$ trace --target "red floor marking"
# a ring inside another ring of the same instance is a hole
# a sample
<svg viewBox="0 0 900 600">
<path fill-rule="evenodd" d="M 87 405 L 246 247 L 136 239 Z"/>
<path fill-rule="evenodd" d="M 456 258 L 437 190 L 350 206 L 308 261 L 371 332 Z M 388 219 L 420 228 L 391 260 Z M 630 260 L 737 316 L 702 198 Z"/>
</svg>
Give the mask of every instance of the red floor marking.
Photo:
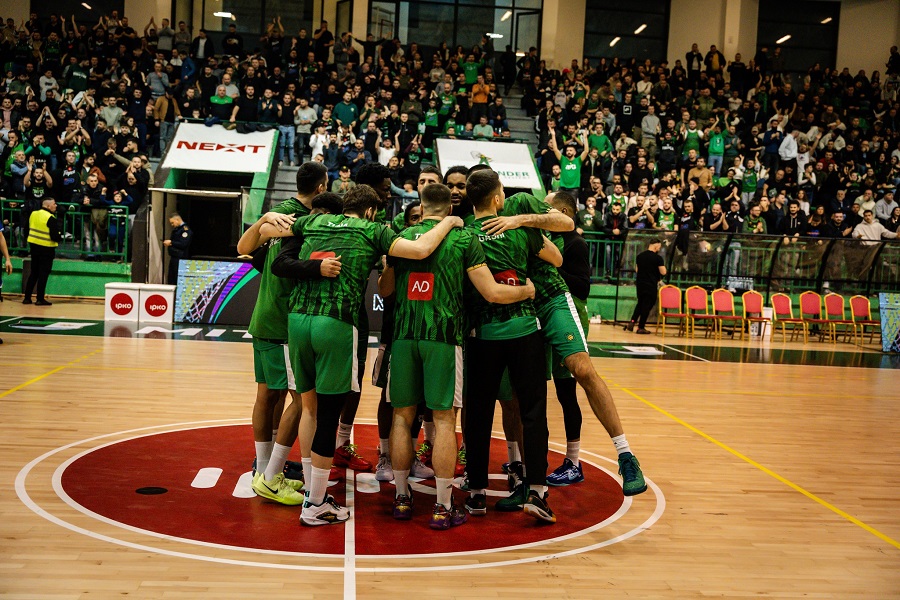
<svg viewBox="0 0 900 600">
<path fill-rule="evenodd" d="M 288 552 L 344 554 L 344 526 L 302 527 L 299 523 L 299 507 L 287 507 L 257 498 L 243 499 L 231 496 L 239 476 L 250 469 L 253 456 L 252 430 L 249 425 L 204 428 L 158 434 L 121 442 L 94 451 L 73 462 L 62 475 L 62 488 L 79 505 L 108 519 L 160 534 L 215 544 Z M 590 465 L 584 464 L 586 482 L 560 489 L 551 489 L 550 502 L 560 521 L 552 526 L 543 526 L 521 513 L 501 513 L 491 509 L 496 498 L 489 498 L 488 516 L 470 519 L 468 524 L 448 532 L 434 532 L 427 527 L 435 496 L 416 492 L 415 516 L 411 522 L 396 522 L 390 515 L 394 489 L 392 483 L 382 483 L 380 493 L 355 493 L 357 555 L 418 554 L 488 550 L 546 540 L 588 528 L 613 515 L 624 502 L 620 486 L 614 478 Z M 377 429 L 370 425 L 357 425 L 354 433 L 361 455 L 376 462 Z M 206 489 L 191 488 L 192 479 L 204 466 L 224 469 L 215 487 Z M 500 473 L 507 456 L 504 440 L 492 440 L 491 473 Z M 135 493 L 136 489 L 150 486 L 165 487 L 168 493 L 148 496 Z M 328 488 L 340 503 L 344 498 L 344 483 Z M 561 463 L 563 455 L 552 451 L 549 456 L 551 470 Z M 505 480 L 491 480 L 492 489 L 505 489 Z M 453 500 L 461 505 L 465 494 L 456 489 Z M 300 460 L 296 446 L 290 460 Z M 433 479 L 422 483 L 433 486 Z"/>
</svg>

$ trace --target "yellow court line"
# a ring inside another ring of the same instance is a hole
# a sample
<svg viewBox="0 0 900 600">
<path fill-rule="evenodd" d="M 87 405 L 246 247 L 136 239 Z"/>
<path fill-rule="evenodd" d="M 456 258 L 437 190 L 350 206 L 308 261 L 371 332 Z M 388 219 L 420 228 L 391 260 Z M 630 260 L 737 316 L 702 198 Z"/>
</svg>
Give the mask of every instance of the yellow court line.
<svg viewBox="0 0 900 600">
<path fill-rule="evenodd" d="M 37 382 L 58 372 L 79 362 L 84 359 L 89 357 L 101 351 L 101 349 L 97 349 L 65 364 L 57 367 L 12 388 L 0 393 L 0 398 L 3 398 L 32 384 Z"/>
<path fill-rule="evenodd" d="M 705 439 L 723 449 L 812 500 L 900 550 L 900 541 L 895 540 L 886 535 L 819 497 L 745 455 L 714 438 L 662 408 L 656 405 L 626 388 L 620 386 L 621 390 Z"/>
</svg>

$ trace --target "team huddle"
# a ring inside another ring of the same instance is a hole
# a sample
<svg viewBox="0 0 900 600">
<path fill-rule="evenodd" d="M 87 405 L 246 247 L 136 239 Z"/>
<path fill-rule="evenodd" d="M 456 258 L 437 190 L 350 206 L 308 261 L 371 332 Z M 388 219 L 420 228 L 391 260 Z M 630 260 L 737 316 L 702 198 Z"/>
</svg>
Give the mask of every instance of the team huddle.
<svg viewBox="0 0 900 600">
<path fill-rule="evenodd" d="M 497 399 L 502 409 L 509 461 L 504 464 L 510 495 L 494 504 L 497 511 L 522 511 L 541 521 L 553 523 L 557 518 L 549 504 L 548 486 L 566 486 L 585 480 L 578 456 L 582 416 L 576 398 L 576 383 L 584 388 L 589 404 L 616 446 L 625 496 L 647 490 L 640 467 L 629 446 L 610 393 L 590 361 L 586 342 L 588 289 L 586 245 L 574 230 L 575 199 L 561 191 L 540 200 L 524 192 L 507 198 L 497 173 L 486 166 L 450 168 L 444 176 L 434 167 L 423 168 L 418 183 L 420 203 L 411 205 L 391 225 L 380 222 L 390 191 L 390 173 L 377 162 L 360 168 L 356 187 L 342 196 L 326 193 L 327 170 L 312 161 L 298 168 L 296 197 L 284 201 L 247 230 L 238 244 L 239 252 L 252 255 L 261 275 L 259 295 L 250 325 L 258 390 L 252 418 L 257 453 L 252 487 L 259 496 L 284 504 L 302 506 L 300 521 L 308 526 L 346 522 L 351 513 L 327 493 L 328 481 L 340 476 L 339 467 L 370 471 L 373 465 L 358 455 L 349 440 L 360 397 L 369 328 L 363 301 L 371 271 L 377 269 L 385 310 L 382 344 L 372 380 L 384 389 L 378 411 L 379 457 L 376 479 L 395 482 L 394 519 L 407 520 L 414 516 L 410 478 L 434 478 L 437 497 L 431 516 L 430 528 L 441 530 L 464 524 L 470 516 L 485 515 L 491 433 Z M 548 476 L 547 380 L 552 376 L 563 411 L 568 448 L 562 465 Z M 468 495 L 461 507 L 453 503 L 454 477 L 461 475 Z M 286 460 L 299 436 L 301 464 Z M 416 453 L 414 445 L 424 420 L 425 440 Z M 462 430 L 461 445 L 455 429 L 459 418 Z"/>
</svg>

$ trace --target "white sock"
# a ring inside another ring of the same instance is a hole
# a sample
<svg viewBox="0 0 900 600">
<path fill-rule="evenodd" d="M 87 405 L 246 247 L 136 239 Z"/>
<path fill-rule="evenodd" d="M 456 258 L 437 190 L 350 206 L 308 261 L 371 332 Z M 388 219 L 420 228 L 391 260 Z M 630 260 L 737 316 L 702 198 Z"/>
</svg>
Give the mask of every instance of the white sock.
<svg viewBox="0 0 900 600">
<path fill-rule="evenodd" d="M 433 422 L 423 421 L 424 433 L 424 439 L 429 443 L 432 447 L 434 443 L 435 433 L 435 427 Z"/>
<path fill-rule="evenodd" d="M 580 439 L 575 441 L 567 441 L 567 446 L 566 457 L 571 461 L 577 466 L 580 464 L 579 458 L 580 448 Z"/>
<path fill-rule="evenodd" d="M 625 434 L 623 434 L 612 438 L 612 442 L 613 442 L 618 454 L 621 455 L 625 453 L 631 453 L 631 449 L 627 440 Z"/>
<path fill-rule="evenodd" d="M 518 443 L 515 441 L 506 441 L 507 449 L 508 459 L 510 463 L 517 462 L 521 462 L 521 455 L 519 449 Z"/>
<path fill-rule="evenodd" d="M 288 456 L 291 449 L 291 447 L 282 445 L 275 442 L 269 462 L 269 463 L 264 472 L 266 481 L 271 481 L 278 473 L 282 473 Z"/>
<path fill-rule="evenodd" d="M 405 470 L 398 470 L 394 469 L 394 481 L 396 488 L 396 496 L 409 495 L 408 481 L 409 473 L 410 473 L 409 469 Z"/>
<path fill-rule="evenodd" d="M 486 490 L 484 489 L 469 489 L 470 497 L 473 497 L 480 494 L 485 496 Z"/>
<path fill-rule="evenodd" d="M 352 424 L 347 425 L 340 421 L 336 441 L 336 446 L 339 447 L 343 446 L 345 443 L 349 442 L 352 431 Z"/>
<path fill-rule="evenodd" d="M 389 438 L 380 438 L 379 445 L 379 454 L 390 454 L 390 443 Z"/>
<path fill-rule="evenodd" d="M 436 478 L 435 480 L 437 495 L 437 502 L 449 510 L 451 506 L 452 498 L 452 478 Z"/>
<path fill-rule="evenodd" d="M 256 456 L 256 469 L 257 473 L 263 472 L 264 473 L 268 465 L 274 444 L 272 440 L 267 442 L 255 442 Z"/>
<path fill-rule="evenodd" d="M 312 461 L 311 457 L 301 457 L 301 464 L 303 472 L 304 480 L 306 482 L 310 482 L 312 475 Z"/>
<path fill-rule="evenodd" d="M 543 499 L 548 489 L 547 485 L 540 486 L 532 485 L 528 487 L 533 491 L 539 495 L 539 497 Z"/>
<path fill-rule="evenodd" d="M 308 490 L 307 501 L 313 505 L 321 505 L 324 500 L 327 488 L 328 480 L 330 469 L 321 469 L 311 466 L 311 480 L 308 484 Z"/>
</svg>

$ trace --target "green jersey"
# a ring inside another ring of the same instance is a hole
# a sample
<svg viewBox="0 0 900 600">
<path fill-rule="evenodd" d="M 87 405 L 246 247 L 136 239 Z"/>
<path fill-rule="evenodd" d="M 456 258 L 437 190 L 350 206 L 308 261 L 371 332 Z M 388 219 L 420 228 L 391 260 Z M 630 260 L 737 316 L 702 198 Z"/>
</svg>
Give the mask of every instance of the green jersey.
<svg viewBox="0 0 900 600">
<path fill-rule="evenodd" d="M 429 257 L 421 260 L 391 259 L 391 263 L 395 266 L 396 295 L 394 340 L 427 340 L 462 346 L 465 335 L 465 322 L 463 308 L 463 291 L 467 272 L 487 264 L 483 249 L 473 230 L 453 229 Z M 401 234 L 404 239 L 414 240 L 433 229 L 440 221 L 429 219 L 420 224 L 407 229 Z"/>
<path fill-rule="evenodd" d="M 700 146 L 700 132 L 697 130 L 687 130 L 683 147 L 684 155 L 691 149 L 699 152 Z"/>
<path fill-rule="evenodd" d="M 294 284 L 291 280 L 278 277 L 271 273 L 271 265 L 280 252 L 282 238 L 273 238 L 269 240 L 264 268 L 261 273 L 258 296 L 247 332 L 252 336 L 269 340 L 287 340 L 288 336 L 287 316 L 289 312 L 289 301 Z M 310 210 L 297 199 L 289 198 L 270 210 L 282 214 L 290 214 L 300 217 L 310 214 Z"/>
<path fill-rule="evenodd" d="M 725 138 L 723 134 L 719 133 L 711 133 L 709 137 L 709 144 L 708 151 L 709 155 L 719 156 L 723 156 L 725 151 Z"/>
<path fill-rule="evenodd" d="M 484 65 L 484 61 L 482 60 L 478 62 L 466 62 L 461 58 L 459 61 L 459 65 L 464 72 L 466 84 L 471 85 L 477 82 L 477 76 L 480 68 Z"/>
<path fill-rule="evenodd" d="M 611 213 L 611 208 L 613 204 L 618 204 L 622 209 L 623 215 L 626 211 L 626 209 L 628 202 L 628 197 L 624 195 L 609 194 L 609 202 L 607 208 Z"/>
<path fill-rule="evenodd" d="M 560 181 L 560 186 L 563 188 L 576 189 L 580 188 L 581 183 L 581 171 L 582 163 L 579 155 L 572 159 L 562 155 L 559 161 L 561 170 Z"/>
<path fill-rule="evenodd" d="M 741 187 L 741 191 L 744 193 L 752 193 L 756 191 L 758 179 L 757 174 L 755 170 L 750 169 L 746 171 L 743 176 Z"/>
<path fill-rule="evenodd" d="M 677 217 L 677 213 L 673 210 L 668 213 L 660 209 L 657 213 L 657 222 L 659 229 L 669 231 L 675 231 L 675 221 Z"/>
<path fill-rule="evenodd" d="M 290 298 L 291 312 L 317 316 L 327 316 L 356 326 L 368 278 L 377 258 L 388 253 L 397 238 L 396 234 L 383 225 L 355 217 L 322 214 L 305 217 L 297 220 L 292 227 L 293 234 L 303 240 L 298 259 L 303 260 L 341 257 L 341 272 L 339 277 L 297 281 Z"/>
<path fill-rule="evenodd" d="M 475 220 L 465 229 L 476 235 L 483 247 L 488 266 L 496 282 L 508 285 L 523 285 L 528 275 L 527 268 L 530 258 L 540 252 L 543 246 L 543 240 L 539 231 L 529 228 L 509 230 L 491 236 L 480 230 L 483 224 L 494 216 L 486 216 Z M 481 339 L 512 339 L 528 335 L 538 330 L 537 320 L 532 300 L 502 305 L 489 303 L 473 289 L 466 301 L 475 331 L 475 336 Z"/>
</svg>

